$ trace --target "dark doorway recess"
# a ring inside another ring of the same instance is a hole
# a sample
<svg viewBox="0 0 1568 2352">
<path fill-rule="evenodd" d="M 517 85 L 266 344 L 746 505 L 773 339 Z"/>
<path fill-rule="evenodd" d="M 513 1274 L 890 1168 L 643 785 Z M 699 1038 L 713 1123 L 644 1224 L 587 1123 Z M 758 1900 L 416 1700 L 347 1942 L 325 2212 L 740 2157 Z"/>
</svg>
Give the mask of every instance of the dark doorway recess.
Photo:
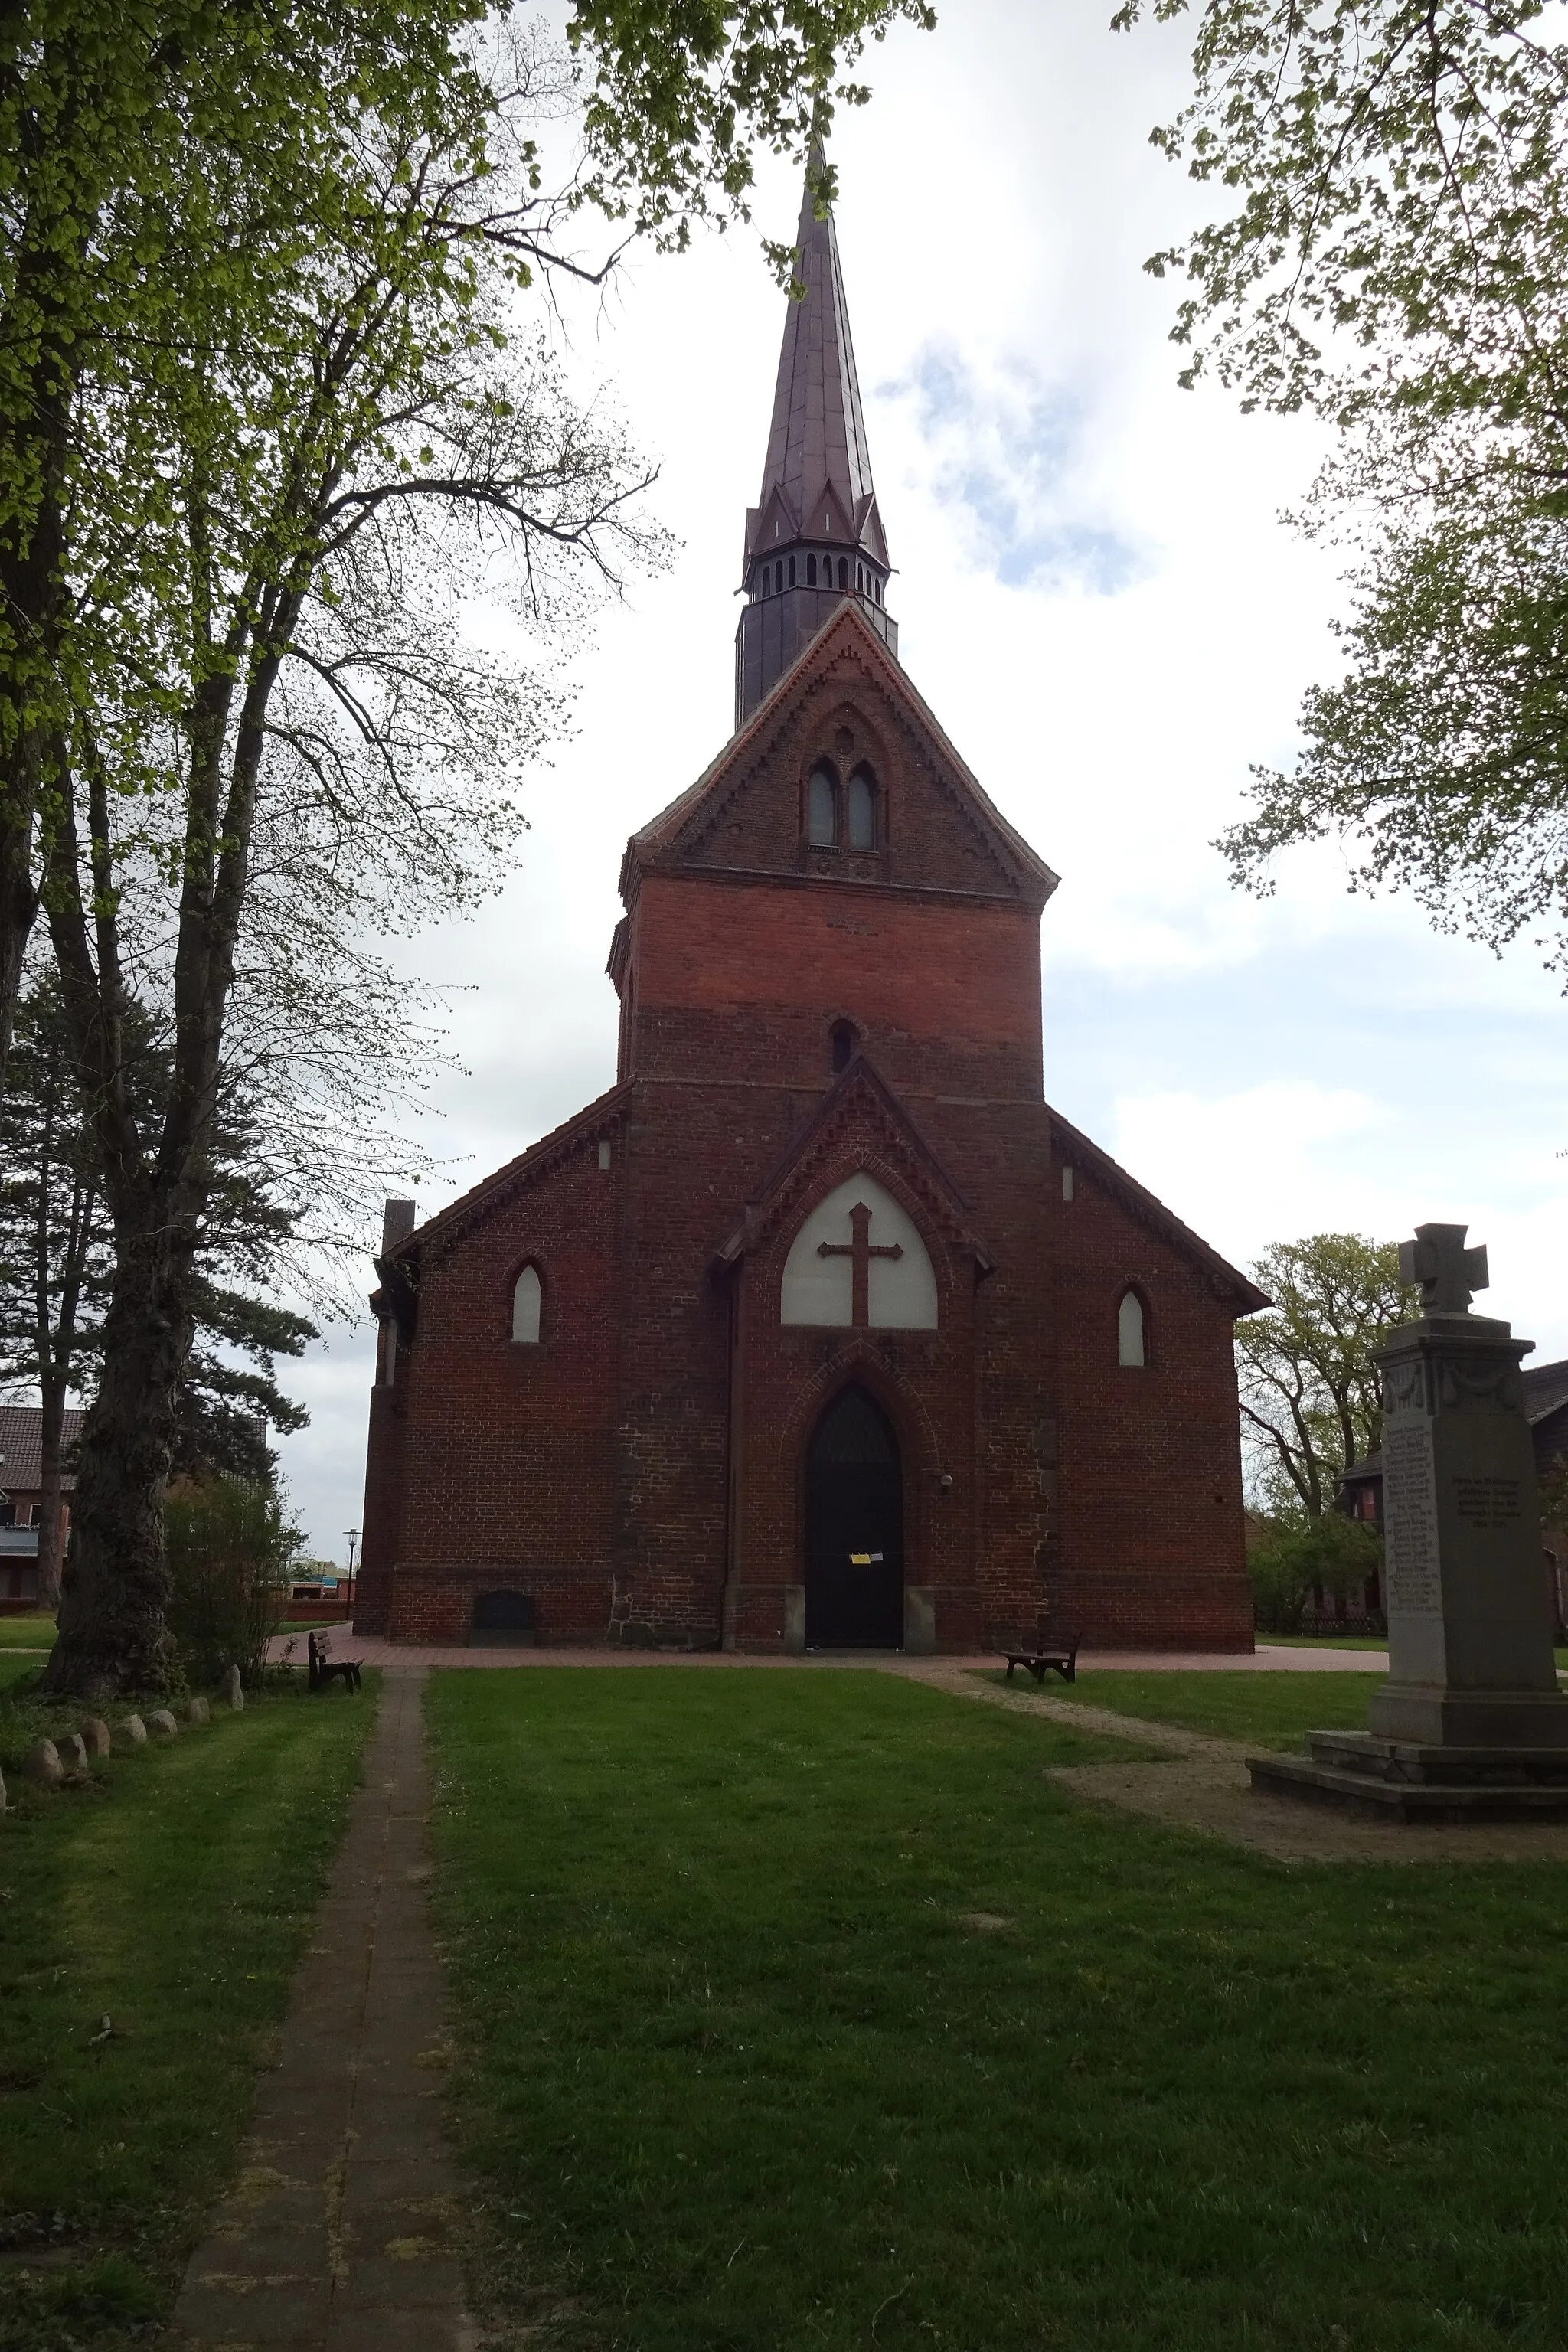
<svg viewBox="0 0 1568 2352">
<path fill-rule="evenodd" d="M 805 1640 L 808 1647 L 900 1647 L 903 1640 L 903 1546 L 901 1465 L 898 1442 L 887 1417 L 864 1388 L 855 1384 L 840 1391 L 824 1410 L 811 1439 L 807 1460 L 805 1524 Z M 855 1555 L 870 1556 L 858 1565 Z"/>
</svg>

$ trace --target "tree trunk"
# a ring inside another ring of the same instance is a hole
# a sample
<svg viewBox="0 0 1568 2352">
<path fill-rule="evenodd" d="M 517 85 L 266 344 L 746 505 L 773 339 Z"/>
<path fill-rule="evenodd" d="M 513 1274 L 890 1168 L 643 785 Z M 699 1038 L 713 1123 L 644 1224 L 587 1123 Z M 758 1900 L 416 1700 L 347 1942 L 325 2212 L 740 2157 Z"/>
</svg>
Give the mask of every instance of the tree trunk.
<svg viewBox="0 0 1568 2352">
<path fill-rule="evenodd" d="M 163 1504 L 175 1440 L 177 1390 L 190 1340 L 191 1220 L 170 1215 L 165 1197 L 150 1188 L 117 1235 L 117 1266 L 105 1325 L 102 1377 L 79 1442 L 69 1555 L 64 1570 L 58 1635 L 43 1682 L 55 1694 L 100 1701 L 131 1692 L 164 1692 L 175 1678 L 174 1647 L 164 1619 L 169 1589 L 163 1538 Z"/>
<path fill-rule="evenodd" d="M 41 791 L 59 772 L 65 757 L 58 726 L 43 716 L 58 695 L 57 670 L 64 596 L 64 538 L 60 498 L 69 414 L 68 381 L 62 362 L 53 353 L 36 369 L 43 394 L 34 438 L 42 445 L 40 489 L 36 514 L 0 541 L 0 590 L 10 639 L 0 663 L 0 1094 L 3 1090 L 26 949 L 40 901 L 35 873 L 35 838 Z"/>
<path fill-rule="evenodd" d="M 26 948 L 37 905 L 33 872 L 34 806 L 25 771 L 17 779 L 0 782 L 0 1096 L 4 1091 L 14 1021 Z"/>
<path fill-rule="evenodd" d="M 47 1379 L 42 1385 L 40 1501 L 37 1517 L 38 1536 L 38 1607 L 52 1612 L 59 1608 L 62 1548 L 60 1531 L 62 1496 L 61 1441 L 65 1409 L 66 1389 L 63 1381 Z"/>
</svg>

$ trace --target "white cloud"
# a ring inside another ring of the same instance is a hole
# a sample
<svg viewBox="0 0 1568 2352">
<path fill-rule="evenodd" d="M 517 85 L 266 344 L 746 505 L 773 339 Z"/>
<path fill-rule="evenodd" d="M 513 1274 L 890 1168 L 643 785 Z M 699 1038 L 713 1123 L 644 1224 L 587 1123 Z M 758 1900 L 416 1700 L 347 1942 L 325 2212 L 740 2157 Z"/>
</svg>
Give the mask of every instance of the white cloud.
<svg viewBox="0 0 1568 2352">
<path fill-rule="evenodd" d="M 1270 1241 L 1295 1237 L 1306 1232 L 1360 1228 L 1370 1204 L 1366 1186 L 1357 1181 L 1343 1145 L 1390 1132 L 1398 1123 L 1394 1114 L 1364 1092 L 1298 1079 L 1273 1079 L 1237 1093 L 1207 1099 L 1189 1092 L 1154 1092 L 1116 1098 L 1111 1153 L 1189 1223 L 1228 1252 L 1249 1258 Z"/>
</svg>

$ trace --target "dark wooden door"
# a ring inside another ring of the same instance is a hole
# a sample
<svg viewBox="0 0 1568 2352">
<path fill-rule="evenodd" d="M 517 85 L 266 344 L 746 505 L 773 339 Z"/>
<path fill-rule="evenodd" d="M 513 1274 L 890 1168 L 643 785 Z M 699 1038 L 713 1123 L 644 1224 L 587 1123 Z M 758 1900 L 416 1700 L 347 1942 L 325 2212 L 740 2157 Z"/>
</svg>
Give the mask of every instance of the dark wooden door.
<svg viewBox="0 0 1568 2352">
<path fill-rule="evenodd" d="M 896 1437 L 881 1409 L 863 1388 L 851 1385 L 826 1406 L 812 1436 L 807 1463 L 805 1528 L 806 1643 L 810 1647 L 900 1647 L 903 1640 L 902 1465 Z"/>
</svg>

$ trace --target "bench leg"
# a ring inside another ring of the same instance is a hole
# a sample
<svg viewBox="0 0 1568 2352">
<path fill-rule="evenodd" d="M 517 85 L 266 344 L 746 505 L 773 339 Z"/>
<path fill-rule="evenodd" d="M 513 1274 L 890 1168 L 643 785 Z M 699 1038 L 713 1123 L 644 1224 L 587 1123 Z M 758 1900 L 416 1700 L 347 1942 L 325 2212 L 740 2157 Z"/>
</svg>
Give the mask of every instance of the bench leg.
<svg viewBox="0 0 1568 2352">
<path fill-rule="evenodd" d="M 1030 1670 L 1038 1685 L 1043 1685 L 1046 1672 L 1046 1666 L 1043 1663 L 1031 1666 Z"/>
<path fill-rule="evenodd" d="M 1013 1677 L 1016 1661 L 1011 1657 L 1008 1661 L 1005 1678 L 1010 1681 Z"/>
</svg>

